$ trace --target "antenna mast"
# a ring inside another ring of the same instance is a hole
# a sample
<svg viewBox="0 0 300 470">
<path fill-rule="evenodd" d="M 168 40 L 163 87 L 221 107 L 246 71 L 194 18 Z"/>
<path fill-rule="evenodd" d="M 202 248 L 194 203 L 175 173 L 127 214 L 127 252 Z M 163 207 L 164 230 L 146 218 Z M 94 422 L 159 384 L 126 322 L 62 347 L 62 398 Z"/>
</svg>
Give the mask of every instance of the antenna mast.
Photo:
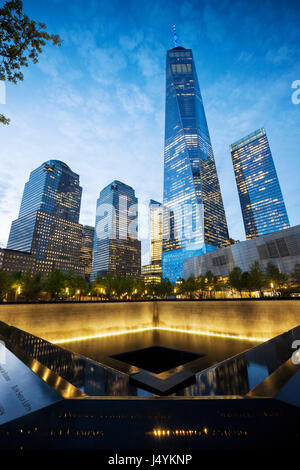
<svg viewBox="0 0 300 470">
<path fill-rule="evenodd" d="M 173 29 L 174 39 L 174 43 L 175 47 L 179 47 L 178 46 L 176 31 L 176 27 L 174 23 L 173 25 Z"/>
</svg>

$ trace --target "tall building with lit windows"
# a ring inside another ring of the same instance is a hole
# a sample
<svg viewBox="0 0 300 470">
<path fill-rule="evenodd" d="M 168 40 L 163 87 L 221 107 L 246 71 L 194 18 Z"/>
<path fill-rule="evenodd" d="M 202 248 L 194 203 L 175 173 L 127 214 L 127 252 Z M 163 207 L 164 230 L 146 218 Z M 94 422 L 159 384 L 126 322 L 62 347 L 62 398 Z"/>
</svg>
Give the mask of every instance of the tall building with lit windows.
<svg viewBox="0 0 300 470">
<path fill-rule="evenodd" d="M 80 211 L 82 189 L 79 184 L 79 176 L 75 173 L 63 162 L 56 160 L 49 160 L 31 172 L 29 180 L 25 186 L 18 218 L 12 222 L 7 248 L 11 250 L 17 250 L 30 253 L 36 258 L 50 262 L 53 269 L 57 268 L 64 272 L 72 269 L 81 274 L 83 270 L 80 266 L 80 254 L 82 235 L 82 226 L 78 223 Z"/>
<path fill-rule="evenodd" d="M 192 50 L 181 47 L 176 47 L 167 51 L 166 72 L 165 144 L 164 157 L 164 204 L 163 227 L 163 276 L 175 281 L 182 277 L 183 261 L 188 258 L 214 250 L 228 242 L 228 230 L 216 168 L 193 56 Z"/>
<path fill-rule="evenodd" d="M 125 277 L 128 276 L 139 277 L 141 274 L 141 243 L 138 239 L 138 210 L 137 206 L 138 200 L 135 196 L 135 192 L 133 188 L 119 181 L 115 180 L 101 191 L 97 203 L 92 265 L 91 278 L 92 281 L 99 277 L 109 274 Z"/>
<path fill-rule="evenodd" d="M 91 272 L 92 264 L 93 245 L 94 237 L 94 227 L 89 226 L 85 224 L 82 228 L 82 241 L 80 259 L 80 265 L 84 268 L 85 276 L 86 280 L 89 281 Z"/>
<path fill-rule="evenodd" d="M 162 263 L 162 217 L 163 213 L 162 204 L 158 202 L 151 199 L 149 204 L 150 214 L 150 227 L 151 259 L 151 263 Z"/>
<path fill-rule="evenodd" d="M 288 217 L 277 175 L 268 141 L 265 129 L 261 128 L 236 142 L 231 145 L 230 148 L 235 175 L 247 239 L 253 238 L 287 228 L 290 226 Z"/>
<path fill-rule="evenodd" d="M 151 199 L 149 204 L 150 216 L 150 233 L 151 255 L 151 263 L 147 265 L 142 266 L 142 273 L 145 282 L 150 283 L 160 283 L 162 276 L 162 228 L 163 206 L 162 204 L 156 201 Z"/>
</svg>

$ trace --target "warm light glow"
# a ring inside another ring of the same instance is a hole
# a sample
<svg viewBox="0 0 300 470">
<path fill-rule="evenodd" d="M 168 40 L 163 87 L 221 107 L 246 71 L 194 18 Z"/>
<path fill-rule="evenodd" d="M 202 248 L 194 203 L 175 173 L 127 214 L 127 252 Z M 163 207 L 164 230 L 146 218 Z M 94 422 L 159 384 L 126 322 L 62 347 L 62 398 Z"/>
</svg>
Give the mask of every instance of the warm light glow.
<svg viewBox="0 0 300 470">
<path fill-rule="evenodd" d="M 262 342 L 266 341 L 271 338 L 248 337 L 248 336 L 237 335 L 233 335 L 225 333 L 215 333 L 206 331 L 192 330 L 180 329 L 176 328 L 162 327 L 153 327 L 153 329 L 163 330 L 167 331 L 183 333 L 198 335 L 227 338 L 242 340 L 246 340 L 258 342 Z"/>
<path fill-rule="evenodd" d="M 99 338 L 121 335 L 132 333 L 136 333 L 154 330 L 166 331 L 205 336 L 210 336 L 215 337 L 228 338 L 240 340 L 247 340 L 257 342 L 265 342 L 271 338 L 250 337 L 241 335 L 233 335 L 225 333 L 215 333 L 206 331 L 192 330 L 164 327 L 142 327 L 142 328 L 123 330 L 111 332 L 103 333 L 99 333 L 94 335 L 78 337 L 62 339 L 53 340 L 50 342 L 57 344 L 74 342 L 75 341 L 80 341 Z"/>
<path fill-rule="evenodd" d="M 131 329 L 111 332 L 105 333 L 100 333 L 95 335 L 78 337 L 63 339 L 50 341 L 55 344 L 74 342 L 72 341 L 80 341 L 99 338 L 114 336 L 126 334 L 131 333 L 135 333 L 147 331 L 152 330 L 157 328 L 154 327 L 143 327 L 145 328 L 140 328 L 129 330 Z"/>
<path fill-rule="evenodd" d="M 17 291 L 18 296 L 21 292 L 21 286 L 18 286 Z"/>
</svg>

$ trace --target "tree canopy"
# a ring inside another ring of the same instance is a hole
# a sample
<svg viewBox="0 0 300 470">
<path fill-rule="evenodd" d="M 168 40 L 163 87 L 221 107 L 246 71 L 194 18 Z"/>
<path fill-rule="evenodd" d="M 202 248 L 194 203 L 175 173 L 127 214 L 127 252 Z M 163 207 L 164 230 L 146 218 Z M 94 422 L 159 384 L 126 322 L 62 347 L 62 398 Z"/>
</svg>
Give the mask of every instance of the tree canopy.
<svg viewBox="0 0 300 470">
<path fill-rule="evenodd" d="M 89 284 L 86 279 L 78 274 L 73 270 L 63 274 L 58 268 L 44 277 L 29 270 L 24 273 L 20 272 L 9 273 L 0 268 L 0 301 L 17 301 L 56 300 L 60 299 L 69 300 L 81 300 L 83 296 L 88 296 L 88 299 L 96 300 L 120 300 L 180 298 L 191 299 L 214 298 L 217 292 L 222 292 L 226 294 L 226 290 L 234 290 L 240 293 L 247 292 L 250 298 L 252 292 L 259 291 L 262 296 L 264 290 L 272 291 L 286 296 L 299 291 L 300 283 L 300 266 L 297 262 L 289 277 L 275 265 L 269 262 L 264 269 L 257 260 L 249 266 L 249 271 L 244 271 L 239 267 L 234 267 L 230 273 L 227 282 L 223 279 L 209 271 L 198 277 L 191 276 L 187 279 L 181 279 L 174 285 L 169 279 L 164 278 L 159 282 L 147 282 L 144 278 L 123 277 L 110 274 L 100 277 Z"/>
<path fill-rule="evenodd" d="M 30 61 L 34 64 L 38 62 L 39 54 L 41 54 L 45 45 L 49 43 L 60 46 L 62 42 L 58 34 L 51 34 L 46 31 L 46 24 L 32 20 L 23 11 L 23 4 L 21 0 L 7 0 L 0 9 L 0 80 L 11 82 L 15 84 L 19 81 L 22 81 L 24 77 L 21 69 L 28 66 Z M 5 124 L 9 124 L 10 120 L 0 113 L 0 123 Z"/>
</svg>

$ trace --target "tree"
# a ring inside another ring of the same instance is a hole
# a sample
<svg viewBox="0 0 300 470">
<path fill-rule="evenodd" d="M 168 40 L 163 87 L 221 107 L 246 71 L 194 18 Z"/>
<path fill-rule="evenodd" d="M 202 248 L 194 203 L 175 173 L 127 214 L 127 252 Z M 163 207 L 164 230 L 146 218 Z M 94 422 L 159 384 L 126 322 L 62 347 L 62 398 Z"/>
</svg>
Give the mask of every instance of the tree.
<svg viewBox="0 0 300 470">
<path fill-rule="evenodd" d="M 46 278 L 45 287 L 46 292 L 50 293 L 52 299 L 57 300 L 61 294 L 64 288 L 65 284 L 65 277 L 62 272 L 58 269 L 55 269 L 54 271 L 49 274 L 47 280 Z"/>
<path fill-rule="evenodd" d="M 228 285 L 239 292 L 240 294 L 241 295 L 242 295 L 243 283 L 243 273 L 240 267 L 237 266 L 233 268 L 233 269 L 229 274 Z"/>
<path fill-rule="evenodd" d="M 145 284 L 145 288 L 144 293 L 146 297 L 150 296 L 151 297 L 159 297 L 161 292 L 161 283 L 159 282 L 149 282 Z"/>
<path fill-rule="evenodd" d="M 145 289 L 146 286 L 144 280 L 142 279 L 129 278 L 131 277 L 125 279 L 127 279 L 127 282 L 131 280 L 131 290 L 133 298 L 140 298 L 144 297 Z"/>
<path fill-rule="evenodd" d="M 221 286 L 222 284 L 219 277 L 213 274 L 213 272 L 209 270 L 210 271 L 207 271 L 204 277 L 204 285 L 200 280 L 199 284 L 203 286 L 205 290 L 209 292 L 209 297 L 211 297 L 213 292 L 215 295 L 215 292 L 221 290 Z"/>
<path fill-rule="evenodd" d="M 21 0 L 7 0 L 2 8 L 0 8 L 0 80 L 15 83 L 24 79 L 21 67 L 28 67 L 30 61 L 37 64 L 39 56 L 47 42 L 61 46 L 61 40 L 59 36 L 55 34 L 49 34 L 46 30 L 46 24 L 32 20 L 23 12 L 23 4 Z M 0 113 L 0 123 L 5 124 L 9 124 L 10 120 Z"/>
<path fill-rule="evenodd" d="M 23 282 L 23 275 L 21 271 L 16 271 L 18 272 L 13 272 L 11 275 L 11 288 L 14 292 L 14 299 L 16 300 L 18 295 L 21 293 L 21 290 Z"/>
<path fill-rule="evenodd" d="M 80 297 L 81 297 L 82 294 L 86 294 L 88 291 L 88 282 L 81 276 L 77 274 L 74 270 L 70 270 L 65 276 L 64 286 L 65 288 L 65 293 L 67 297 L 70 297 L 75 295 L 75 294 Z"/>
<path fill-rule="evenodd" d="M 249 272 L 250 276 L 249 282 L 250 284 L 251 290 L 254 290 L 259 291 L 261 296 L 262 296 L 262 288 L 265 286 L 266 282 L 266 278 L 263 270 L 260 265 L 258 261 L 254 261 L 250 268 Z"/>
<path fill-rule="evenodd" d="M 7 294 L 11 287 L 11 279 L 7 271 L 4 270 L 0 270 L 0 302 L 2 302 Z"/>
<path fill-rule="evenodd" d="M 294 282 L 298 285 L 300 285 L 300 264 L 298 263 L 296 263 L 294 267 L 294 269 L 292 273 L 291 272 L 291 277 Z"/>
<path fill-rule="evenodd" d="M 172 282 L 167 278 L 162 278 L 161 283 L 158 285 L 160 286 L 159 291 L 159 296 L 162 297 L 166 298 L 171 296 L 174 292 L 174 286 Z"/>
<path fill-rule="evenodd" d="M 275 290 L 282 287 L 287 281 L 288 279 L 287 275 L 284 273 L 280 272 L 279 268 L 269 261 L 266 268 L 266 277 L 269 283 L 271 288 Z"/>
<path fill-rule="evenodd" d="M 35 300 L 37 296 L 42 290 L 42 278 L 40 274 L 33 274 L 31 270 L 27 270 L 22 277 L 22 291 L 26 300 Z"/>
<path fill-rule="evenodd" d="M 252 288 L 251 281 L 251 277 L 248 271 L 244 271 L 242 274 L 241 282 L 242 286 L 242 289 L 248 291 L 249 293 L 249 297 L 251 297 L 251 292 Z"/>
<path fill-rule="evenodd" d="M 196 293 L 199 289 L 199 284 L 195 278 L 193 277 L 195 276 L 190 276 L 188 279 L 184 280 L 179 284 L 178 289 L 178 293 L 183 295 L 186 296 L 191 299 L 195 298 Z"/>
</svg>

